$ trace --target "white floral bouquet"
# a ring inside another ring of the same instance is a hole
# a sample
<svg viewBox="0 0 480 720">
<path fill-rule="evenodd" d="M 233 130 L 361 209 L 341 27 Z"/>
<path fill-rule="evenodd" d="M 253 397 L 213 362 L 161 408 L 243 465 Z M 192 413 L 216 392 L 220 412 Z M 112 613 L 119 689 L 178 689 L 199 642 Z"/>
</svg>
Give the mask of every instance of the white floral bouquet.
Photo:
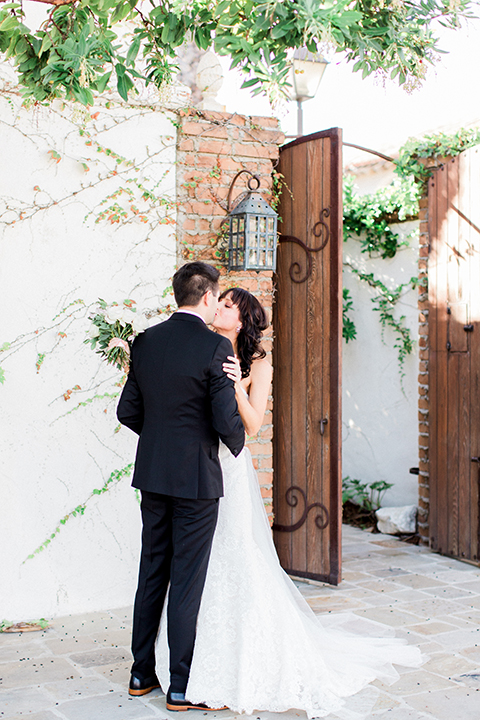
<svg viewBox="0 0 480 720">
<path fill-rule="evenodd" d="M 110 364 L 114 365 L 120 370 L 128 373 L 130 360 L 130 347 L 136 335 L 148 328 L 148 320 L 144 314 L 137 312 L 134 301 L 130 299 L 125 300 L 120 304 L 116 303 L 108 304 L 100 298 L 90 316 L 92 323 L 87 333 L 87 338 L 84 342 L 88 344 Z"/>
</svg>

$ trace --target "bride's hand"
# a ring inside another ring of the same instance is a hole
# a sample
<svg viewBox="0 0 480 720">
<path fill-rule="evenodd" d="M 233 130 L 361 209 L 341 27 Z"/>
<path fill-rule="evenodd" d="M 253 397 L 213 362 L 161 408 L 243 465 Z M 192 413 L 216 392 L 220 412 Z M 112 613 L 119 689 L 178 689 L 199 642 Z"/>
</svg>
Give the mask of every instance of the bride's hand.
<svg viewBox="0 0 480 720">
<path fill-rule="evenodd" d="M 240 362 L 236 356 L 228 356 L 227 358 L 230 362 L 223 363 L 223 369 L 227 376 L 235 382 L 235 384 L 240 384 L 241 378 L 242 380 L 242 375 L 240 366 Z"/>
</svg>

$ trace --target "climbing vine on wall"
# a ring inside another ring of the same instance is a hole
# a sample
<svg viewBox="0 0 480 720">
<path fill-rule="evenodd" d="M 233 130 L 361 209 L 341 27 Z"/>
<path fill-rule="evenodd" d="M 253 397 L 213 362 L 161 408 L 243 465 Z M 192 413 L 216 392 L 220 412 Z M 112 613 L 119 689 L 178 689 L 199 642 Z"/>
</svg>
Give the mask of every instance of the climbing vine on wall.
<svg viewBox="0 0 480 720">
<path fill-rule="evenodd" d="M 391 224 L 414 219 L 418 216 L 418 204 L 420 189 L 412 177 L 397 179 L 387 187 L 370 194 L 361 195 L 355 190 L 354 179 L 348 175 L 344 180 L 344 240 L 353 239 L 358 241 L 362 253 L 374 258 L 392 259 L 401 248 L 409 245 L 409 237 L 403 239 L 392 229 Z M 343 264 L 361 280 L 377 292 L 372 298 L 373 308 L 378 314 L 382 329 L 382 340 L 386 327 L 393 329 L 401 380 L 405 376 L 404 367 L 405 359 L 413 350 L 414 345 L 410 330 L 405 323 L 405 316 L 395 317 L 395 307 L 399 300 L 418 283 L 415 277 L 391 290 L 372 273 L 362 272 L 350 263 Z M 353 299 L 344 292 L 343 305 L 343 336 L 347 342 L 357 337 L 355 324 L 349 313 L 354 309 Z"/>
</svg>

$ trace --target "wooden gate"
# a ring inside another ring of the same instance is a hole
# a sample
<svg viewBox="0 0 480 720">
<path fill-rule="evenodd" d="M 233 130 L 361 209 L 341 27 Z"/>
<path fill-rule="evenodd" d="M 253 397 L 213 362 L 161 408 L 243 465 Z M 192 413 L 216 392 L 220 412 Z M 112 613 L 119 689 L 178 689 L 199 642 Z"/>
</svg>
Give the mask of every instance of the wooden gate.
<svg viewBox="0 0 480 720">
<path fill-rule="evenodd" d="M 285 180 L 279 213 L 282 220 L 277 262 L 277 279 L 274 312 L 274 511 L 275 515 L 274 538 L 282 566 L 291 574 L 338 584 L 341 567 L 341 275 L 342 212 L 341 130 L 333 129 L 297 139 L 281 149 L 279 169 Z"/>
<path fill-rule="evenodd" d="M 472 148 L 446 163 L 435 172 L 429 183 L 429 223 L 430 249 L 428 278 L 429 282 L 430 406 L 430 547 L 442 553 L 478 563 L 480 558 L 479 491 L 480 463 L 480 149 Z"/>
</svg>

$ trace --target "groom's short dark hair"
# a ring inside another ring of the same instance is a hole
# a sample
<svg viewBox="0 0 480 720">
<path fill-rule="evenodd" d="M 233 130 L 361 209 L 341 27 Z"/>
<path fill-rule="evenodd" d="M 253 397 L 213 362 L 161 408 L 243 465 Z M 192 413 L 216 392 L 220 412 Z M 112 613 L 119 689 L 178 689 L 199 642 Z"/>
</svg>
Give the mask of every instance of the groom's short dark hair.
<svg viewBox="0 0 480 720">
<path fill-rule="evenodd" d="M 220 274 L 218 270 L 212 266 L 198 261 L 185 264 L 179 268 L 173 277 L 173 289 L 176 303 L 179 307 L 188 306 L 192 307 L 197 306 L 206 292 L 210 289 L 215 295 L 218 291 L 218 281 Z"/>
</svg>

